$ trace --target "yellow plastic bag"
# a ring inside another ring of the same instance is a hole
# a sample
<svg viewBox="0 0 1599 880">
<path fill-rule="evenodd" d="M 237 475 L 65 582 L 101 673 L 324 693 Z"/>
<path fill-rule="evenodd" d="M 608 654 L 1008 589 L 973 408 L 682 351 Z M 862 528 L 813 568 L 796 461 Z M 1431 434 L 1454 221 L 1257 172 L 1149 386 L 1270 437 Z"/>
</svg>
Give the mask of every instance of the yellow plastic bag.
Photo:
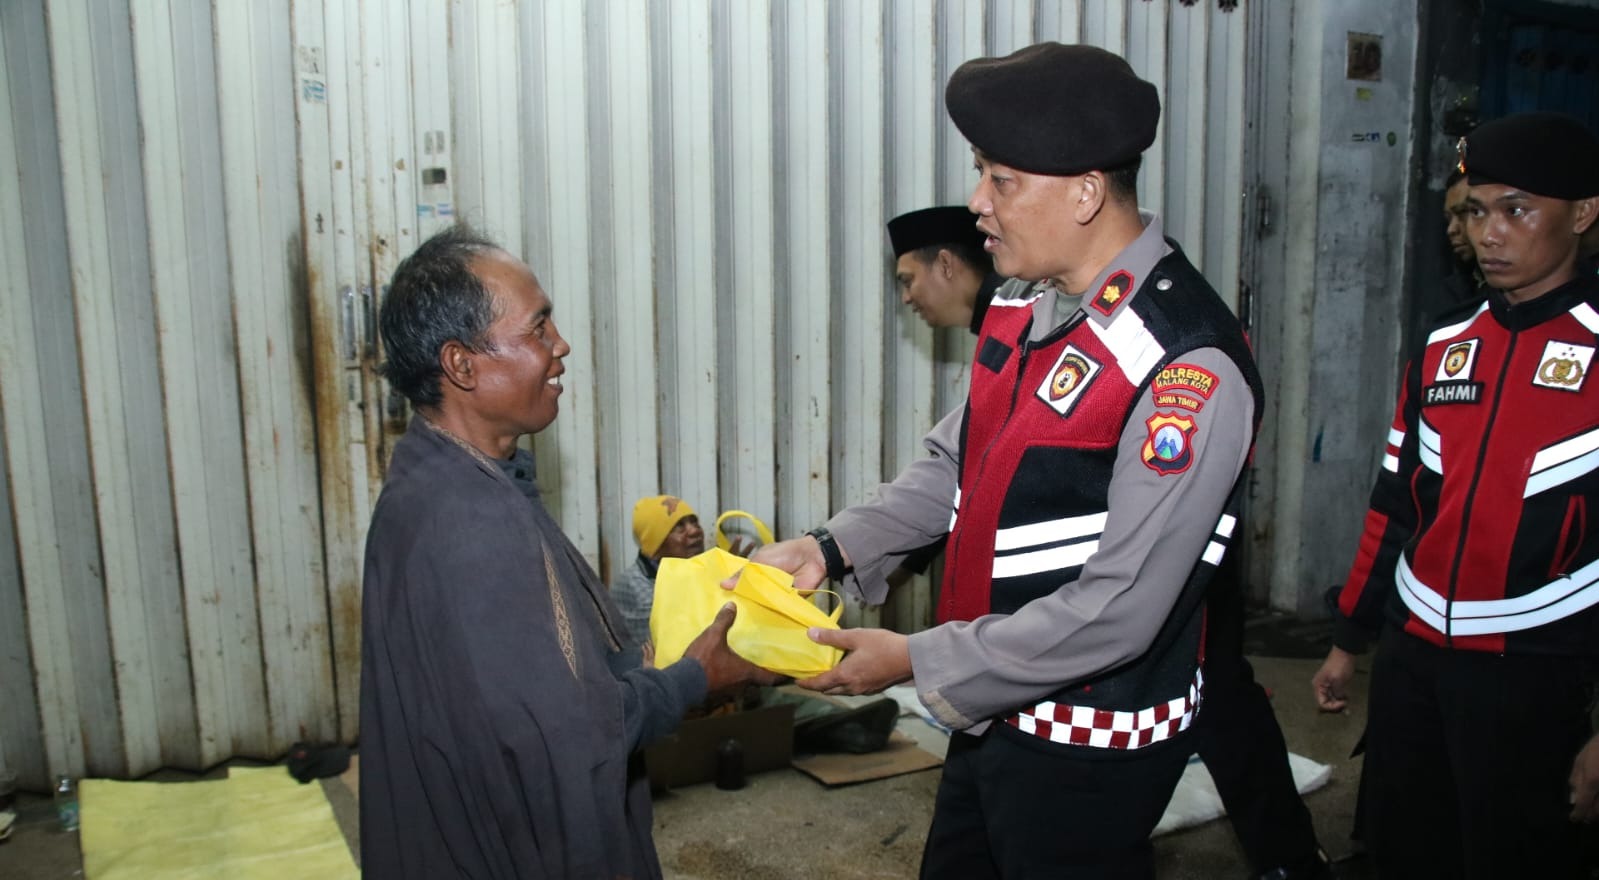
<svg viewBox="0 0 1599 880">
<path fill-rule="evenodd" d="M 732 541 L 725 532 L 723 526 L 724 522 L 731 518 L 743 518 L 749 520 L 753 527 L 760 542 L 759 546 L 774 543 L 774 537 L 769 528 L 758 518 L 751 514 L 741 510 L 730 510 L 721 514 L 714 523 L 714 532 L 717 547 L 724 551 L 732 552 Z"/>
<path fill-rule="evenodd" d="M 764 669 L 797 678 L 811 677 L 833 668 L 841 658 L 842 650 L 812 642 L 806 634 L 809 627 L 837 629 L 842 605 L 829 616 L 792 587 L 793 577 L 779 569 L 748 561 L 720 549 L 712 549 L 690 559 L 663 558 L 657 574 L 650 625 L 657 666 L 664 667 L 680 659 L 688 646 L 713 620 L 719 609 L 731 599 L 737 607 L 737 616 L 727 638 L 733 651 Z M 742 569 L 734 591 L 724 590 L 719 583 Z"/>
</svg>

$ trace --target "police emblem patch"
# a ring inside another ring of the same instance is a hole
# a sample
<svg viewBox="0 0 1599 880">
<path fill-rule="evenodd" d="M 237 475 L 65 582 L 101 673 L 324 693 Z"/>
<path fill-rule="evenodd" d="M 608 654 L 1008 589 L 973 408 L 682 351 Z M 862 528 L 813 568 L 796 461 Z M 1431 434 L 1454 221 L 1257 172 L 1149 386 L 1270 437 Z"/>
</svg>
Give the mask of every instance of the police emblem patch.
<svg viewBox="0 0 1599 880">
<path fill-rule="evenodd" d="M 1471 378 L 1480 339 L 1474 338 L 1449 344 L 1445 350 L 1434 378 L 1437 382 L 1454 381 L 1466 381 Z"/>
<path fill-rule="evenodd" d="M 1068 415 L 1078 399 L 1101 368 L 1101 364 L 1087 355 L 1075 346 L 1068 344 L 1038 388 L 1036 393 L 1039 398 L 1062 416 Z"/>
<path fill-rule="evenodd" d="M 1098 293 L 1091 302 L 1092 307 L 1107 316 L 1111 315 L 1119 304 L 1125 300 L 1133 291 L 1133 276 L 1125 271 L 1117 271 L 1108 277 Z"/>
<path fill-rule="evenodd" d="M 1535 375 L 1532 380 L 1532 385 L 1576 392 L 1580 390 L 1588 372 L 1595 351 L 1594 347 L 1552 340 L 1547 343 Z"/>
<path fill-rule="evenodd" d="M 1155 407 L 1178 407 L 1198 412 L 1211 395 L 1219 381 L 1214 373 L 1198 366 L 1182 363 L 1173 363 L 1161 369 L 1151 382 L 1151 393 Z"/>
<path fill-rule="evenodd" d="M 1148 468 L 1163 476 L 1183 473 L 1191 466 L 1193 458 L 1192 443 L 1197 427 L 1193 418 L 1174 412 L 1157 412 L 1146 420 L 1149 434 L 1142 448 L 1142 459 Z"/>
</svg>

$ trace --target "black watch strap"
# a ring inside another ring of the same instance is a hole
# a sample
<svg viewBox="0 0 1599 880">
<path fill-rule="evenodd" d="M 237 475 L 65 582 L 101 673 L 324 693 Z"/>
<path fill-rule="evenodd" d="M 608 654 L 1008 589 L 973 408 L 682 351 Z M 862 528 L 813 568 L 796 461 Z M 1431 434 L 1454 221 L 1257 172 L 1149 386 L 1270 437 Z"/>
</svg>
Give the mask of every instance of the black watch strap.
<svg viewBox="0 0 1599 880">
<path fill-rule="evenodd" d="M 841 581 L 850 571 L 834 538 L 828 529 L 824 527 L 816 527 L 806 533 L 818 542 L 823 555 L 826 567 L 826 576 L 832 581 Z"/>
</svg>

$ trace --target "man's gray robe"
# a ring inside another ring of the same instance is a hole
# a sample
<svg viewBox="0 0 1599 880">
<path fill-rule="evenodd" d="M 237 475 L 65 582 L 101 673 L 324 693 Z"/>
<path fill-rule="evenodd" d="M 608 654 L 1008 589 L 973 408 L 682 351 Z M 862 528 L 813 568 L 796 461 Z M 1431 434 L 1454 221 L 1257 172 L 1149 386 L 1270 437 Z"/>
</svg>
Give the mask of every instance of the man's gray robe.
<svg viewBox="0 0 1599 880">
<path fill-rule="evenodd" d="M 368 536 L 364 586 L 360 766 L 362 868 L 369 878 L 647 878 L 661 875 L 651 838 L 651 806 L 637 748 L 675 728 L 685 708 L 705 697 L 704 671 L 691 659 L 664 670 L 643 670 L 602 584 L 541 505 L 526 452 L 498 463 L 474 455 L 418 418 L 396 446 Z"/>
</svg>

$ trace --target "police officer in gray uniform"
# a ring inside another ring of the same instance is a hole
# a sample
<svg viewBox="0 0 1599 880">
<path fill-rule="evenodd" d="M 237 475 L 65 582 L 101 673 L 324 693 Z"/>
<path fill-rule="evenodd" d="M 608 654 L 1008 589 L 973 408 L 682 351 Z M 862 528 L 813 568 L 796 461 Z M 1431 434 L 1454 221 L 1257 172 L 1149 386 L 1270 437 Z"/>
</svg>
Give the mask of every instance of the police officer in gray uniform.
<svg viewBox="0 0 1599 880">
<path fill-rule="evenodd" d="M 979 335 L 968 403 L 941 421 L 924 441 L 929 452 L 867 502 L 845 510 L 808 536 L 763 547 L 754 558 L 795 573 L 799 587 L 831 577 L 869 604 L 884 601 L 887 576 L 907 552 L 948 534 L 948 555 L 935 628 L 909 636 L 875 628 L 812 633 L 848 652 L 837 668 L 800 684 L 829 693 L 869 693 L 913 678 L 921 702 L 954 732 L 921 865 L 923 877 L 1153 877 L 1150 837 L 1193 748 L 1187 732 L 1203 705 L 1202 637 L 1204 588 L 1232 538 L 1240 477 L 1253 443 L 1262 399 L 1258 374 L 1236 318 L 1135 197 L 1140 154 L 1155 140 L 1159 97 L 1121 58 L 1097 48 L 1049 43 L 961 65 L 946 88 L 947 110 L 972 147 L 977 179 L 969 204 L 998 272 L 1016 279 L 998 291 Z"/>
</svg>

